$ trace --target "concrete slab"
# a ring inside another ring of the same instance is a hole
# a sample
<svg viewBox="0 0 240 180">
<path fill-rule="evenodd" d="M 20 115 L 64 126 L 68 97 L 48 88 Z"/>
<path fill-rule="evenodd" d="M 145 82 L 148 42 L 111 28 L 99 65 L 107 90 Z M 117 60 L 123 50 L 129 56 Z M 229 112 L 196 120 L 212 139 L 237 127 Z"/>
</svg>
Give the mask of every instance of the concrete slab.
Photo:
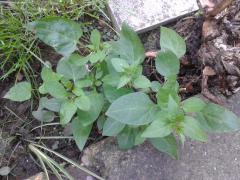
<svg viewBox="0 0 240 180">
<path fill-rule="evenodd" d="M 171 0 L 173 1 L 165 0 L 109 0 L 108 7 L 110 13 L 115 27 L 119 31 L 123 22 L 125 22 L 132 27 L 138 32 L 143 32 L 154 28 L 162 24 L 168 23 L 168 22 L 193 12 L 199 9 L 198 5 L 196 0 Z"/>
<path fill-rule="evenodd" d="M 153 148 L 150 144 L 146 143 L 133 149 L 126 151 L 120 151 L 114 138 L 108 138 L 100 142 L 89 147 L 85 150 L 82 158 L 82 162 L 96 172 L 108 180 L 240 180 L 240 132 L 236 132 L 234 133 L 209 135 L 209 143 L 203 143 L 192 141 L 187 141 L 184 147 L 180 151 L 180 160 L 175 160 Z M 227 101 L 226 106 L 228 107 L 240 116 L 240 93 L 235 95 Z"/>
</svg>

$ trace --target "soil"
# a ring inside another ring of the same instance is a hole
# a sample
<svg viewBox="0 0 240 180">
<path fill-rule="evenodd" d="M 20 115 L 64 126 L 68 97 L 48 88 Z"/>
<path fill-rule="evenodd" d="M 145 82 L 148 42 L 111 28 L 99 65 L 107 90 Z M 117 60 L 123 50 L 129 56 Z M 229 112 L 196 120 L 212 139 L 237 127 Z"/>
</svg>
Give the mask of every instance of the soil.
<svg viewBox="0 0 240 180">
<path fill-rule="evenodd" d="M 11 174 L 9 175 L 8 179 L 22 179 L 33 175 L 41 171 L 41 167 L 37 164 L 34 156 L 28 150 L 28 140 L 38 136 L 57 136 L 64 133 L 68 134 L 67 128 L 63 128 L 59 126 L 50 126 L 31 131 L 34 127 L 39 126 L 41 123 L 34 119 L 31 114 L 32 110 L 37 108 L 37 102 L 33 101 L 28 101 L 24 103 L 14 103 L 1 98 L 15 82 L 15 77 L 13 77 L 0 82 L 0 161 L 0 167 L 7 166 L 12 168 Z M 202 33 L 202 29 L 204 17 L 193 14 L 181 19 L 170 25 L 174 29 L 185 38 L 187 45 L 187 53 L 181 60 L 181 71 L 178 78 L 181 90 L 180 94 L 183 99 L 193 95 L 201 93 L 202 87 L 201 89 L 203 63 L 199 61 L 198 50 L 203 46 Z M 80 159 L 81 153 L 75 144 L 72 140 L 41 140 L 39 142 L 76 161 Z M 88 31 L 94 28 L 98 28 L 103 35 L 103 40 L 117 39 L 117 37 L 111 29 L 105 23 L 111 24 L 103 16 L 101 21 L 92 20 L 90 21 L 92 25 L 84 29 L 85 34 L 89 34 Z M 146 50 L 156 50 L 160 49 L 159 44 L 159 28 L 150 32 L 140 35 Z M 61 57 L 53 52 L 53 50 L 47 46 L 41 43 L 39 47 L 42 53 L 42 58 L 51 62 L 55 66 Z M 144 74 L 152 80 L 163 81 L 162 77 L 154 72 L 154 62 L 150 59 L 146 59 L 144 66 Z M 100 132 L 98 132 L 97 128 L 94 128 L 88 141 L 87 146 L 98 141 L 102 138 Z M 40 82 L 38 75 L 40 74 L 41 65 L 35 62 L 33 67 L 36 72 L 38 82 Z M 211 86 L 215 87 L 218 86 L 216 79 L 217 77 L 211 79 Z M 79 50 L 82 54 L 86 53 L 83 48 Z M 231 37 L 228 38 L 230 41 Z"/>
</svg>

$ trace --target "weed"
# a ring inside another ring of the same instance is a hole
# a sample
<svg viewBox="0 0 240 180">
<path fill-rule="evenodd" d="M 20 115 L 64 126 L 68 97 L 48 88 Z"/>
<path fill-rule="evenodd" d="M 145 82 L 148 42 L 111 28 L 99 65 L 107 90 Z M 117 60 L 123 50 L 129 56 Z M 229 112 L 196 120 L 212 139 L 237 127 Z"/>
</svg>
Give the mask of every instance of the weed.
<svg viewBox="0 0 240 180">
<path fill-rule="evenodd" d="M 108 136 L 116 136 L 120 148 L 125 149 L 131 148 L 135 145 L 141 144 L 146 140 L 159 150 L 166 153 L 175 158 L 178 158 L 178 148 L 177 137 L 184 144 L 186 137 L 203 142 L 207 142 L 207 136 L 206 132 L 230 132 L 240 129 L 240 120 L 235 114 L 221 106 L 211 103 L 206 103 L 202 99 L 195 97 L 182 101 L 178 94 L 179 92 L 179 85 L 177 81 L 177 77 L 180 67 L 180 63 L 179 59 L 185 54 L 186 49 L 186 45 L 184 41 L 177 33 L 170 29 L 163 27 L 161 29 L 161 38 L 160 42 L 161 50 L 155 59 L 156 71 L 163 76 L 165 80 L 163 84 L 156 82 L 151 82 L 142 73 L 142 64 L 145 58 L 144 49 L 142 43 L 137 35 L 128 25 L 123 24 L 118 41 L 107 43 L 102 43 L 100 33 L 96 30 L 92 31 L 88 47 L 90 52 L 85 58 L 76 53 L 77 45 L 82 33 L 80 26 L 74 22 L 63 18 L 49 17 L 28 24 L 29 29 L 35 32 L 38 37 L 45 43 L 51 46 L 64 57 L 58 63 L 56 71 L 52 69 L 50 63 L 43 67 L 41 74 L 43 82 L 38 91 L 46 96 L 40 99 L 38 110 L 33 112 L 35 118 L 44 122 L 52 122 L 58 113 L 60 119 L 60 123 L 64 126 L 71 122 L 74 139 L 80 150 L 83 149 L 93 126 L 94 122 L 98 121 L 99 129 L 103 129 L 103 135 Z M 15 85 L 4 97 L 16 101 L 21 101 L 30 99 L 31 95 L 31 85 L 27 82 L 20 82 Z"/>
</svg>

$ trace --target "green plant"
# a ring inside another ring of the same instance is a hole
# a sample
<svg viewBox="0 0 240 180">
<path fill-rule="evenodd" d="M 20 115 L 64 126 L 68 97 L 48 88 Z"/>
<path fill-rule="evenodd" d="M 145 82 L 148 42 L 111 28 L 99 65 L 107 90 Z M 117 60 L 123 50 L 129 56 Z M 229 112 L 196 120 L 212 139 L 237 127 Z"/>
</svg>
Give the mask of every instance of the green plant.
<svg viewBox="0 0 240 180">
<path fill-rule="evenodd" d="M 38 0 L 23 0 L 19 1 L 1 1 L 0 4 L 0 72 L 0 81 L 8 77 L 13 73 L 18 73 L 20 72 L 25 75 L 28 81 L 34 81 L 34 64 L 33 60 L 37 60 L 41 58 L 41 54 L 38 47 L 38 43 L 34 34 L 29 31 L 27 31 L 25 27 L 27 23 L 37 20 L 37 19 L 49 16 L 59 16 L 64 17 L 69 19 L 78 20 L 85 15 L 91 16 L 93 18 L 98 18 L 99 12 L 101 12 L 105 5 L 105 0 L 74 0 L 68 1 L 64 0 L 48 0 L 44 1 Z M 87 21 L 85 24 L 89 24 Z"/>
<path fill-rule="evenodd" d="M 103 130 L 103 136 L 116 136 L 119 146 L 124 149 L 127 149 L 142 143 L 147 140 L 160 151 L 167 153 L 173 157 L 178 158 L 178 145 L 176 140 L 179 136 L 181 142 L 184 143 L 186 137 L 203 142 L 207 141 L 206 131 L 213 132 L 228 132 L 240 129 L 240 122 L 237 116 L 223 107 L 212 103 L 207 103 L 197 97 L 193 97 L 186 100 L 182 101 L 178 94 L 179 90 L 179 85 L 177 81 L 177 74 L 179 73 L 180 63 L 179 58 L 185 54 L 186 48 L 185 42 L 177 33 L 170 29 L 163 27 L 161 29 L 161 39 L 160 41 L 161 51 L 155 59 L 156 70 L 164 77 L 165 81 L 162 85 L 157 82 L 150 82 L 142 73 L 142 63 L 144 60 L 144 48 L 137 34 L 128 26 L 124 24 L 118 41 L 107 43 L 101 43 L 100 33 L 96 30 L 91 33 L 89 49 L 91 53 L 84 58 L 74 52 L 76 49 L 76 45 L 82 33 L 80 26 L 72 21 L 60 18 L 53 18 L 49 17 L 29 24 L 29 29 L 36 32 L 37 36 L 44 42 L 51 46 L 59 53 L 63 55 L 56 68 L 56 72 L 51 69 L 50 65 L 45 65 L 42 70 L 41 75 L 43 82 L 39 89 L 41 94 L 46 94 L 46 97 L 41 98 L 38 110 L 33 113 L 36 118 L 42 121 L 48 122 L 53 120 L 57 112 L 60 117 L 60 124 L 65 125 L 71 122 L 72 126 L 73 136 L 78 146 L 82 151 L 93 125 L 97 121 L 98 127 Z M 30 97 L 29 85 L 25 82 L 20 82 L 7 93 L 5 97 L 12 100 L 27 100 L 19 97 L 24 92 L 26 97 Z M 19 88 L 15 88 L 21 85 L 21 91 L 19 94 Z"/>
</svg>

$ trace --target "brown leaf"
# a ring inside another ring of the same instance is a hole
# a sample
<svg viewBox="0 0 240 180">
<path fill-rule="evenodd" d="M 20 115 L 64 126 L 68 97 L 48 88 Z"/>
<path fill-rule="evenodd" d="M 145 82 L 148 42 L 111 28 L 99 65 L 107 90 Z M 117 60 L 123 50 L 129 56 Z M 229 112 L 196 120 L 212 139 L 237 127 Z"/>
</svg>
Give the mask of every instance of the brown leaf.
<svg viewBox="0 0 240 180">
<path fill-rule="evenodd" d="M 214 38 L 219 34 L 219 30 L 218 30 L 219 28 L 216 21 L 213 19 L 208 19 L 204 21 L 202 29 L 202 35 L 205 41 L 210 40 Z"/>
<path fill-rule="evenodd" d="M 216 75 L 216 72 L 213 70 L 215 69 L 213 69 L 209 66 L 205 66 L 205 68 L 203 70 L 203 75 L 208 76 L 212 76 Z"/>
</svg>

